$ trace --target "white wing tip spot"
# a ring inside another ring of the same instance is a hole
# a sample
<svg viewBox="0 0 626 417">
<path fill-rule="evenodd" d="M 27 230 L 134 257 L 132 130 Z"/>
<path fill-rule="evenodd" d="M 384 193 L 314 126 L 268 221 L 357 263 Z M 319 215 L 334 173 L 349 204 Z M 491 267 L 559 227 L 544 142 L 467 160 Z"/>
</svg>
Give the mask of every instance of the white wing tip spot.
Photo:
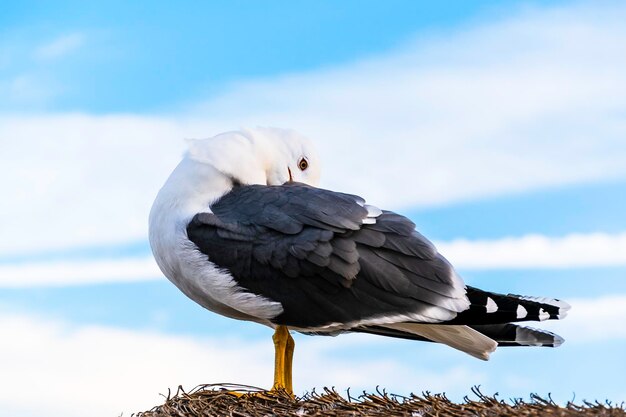
<svg viewBox="0 0 626 417">
<path fill-rule="evenodd" d="M 542 308 L 539 311 L 539 320 L 542 321 L 546 320 L 550 318 L 550 314 L 547 312 Z"/>
<path fill-rule="evenodd" d="M 367 211 L 367 216 L 363 219 L 362 220 L 362 224 L 376 224 L 376 218 L 380 216 L 382 214 L 382 210 L 374 206 L 366 204 L 362 205 Z"/>
<path fill-rule="evenodd" d="M 516 313 L 517 317 L 517 319 L 522 319 L 526 317 L 528 313 L 526 309 L 522 305 L 518 305 Z"/>
<path fill-rule="evenodd" d="M 486 309 L 487 313 L 493 313 L 498 311 L 498 307 L 497 305 L 492 298 L 488 297 L 487 300 L 486 305 Z"/>
</svg>

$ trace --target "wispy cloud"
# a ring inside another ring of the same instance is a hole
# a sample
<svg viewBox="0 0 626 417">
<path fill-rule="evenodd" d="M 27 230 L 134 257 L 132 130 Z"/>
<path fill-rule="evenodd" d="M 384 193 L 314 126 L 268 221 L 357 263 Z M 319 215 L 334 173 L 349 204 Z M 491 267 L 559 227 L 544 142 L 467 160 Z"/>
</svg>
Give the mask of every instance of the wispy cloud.
<svg viewBox="0 0 626 417">
<path fill-rule="evenodd" d="M 276 125 L 298 129 L 318 142 L 323 160 L 323 187 L 359 194 L 383 208 L 400 209 L 418 205 L 433 205 L 542 188 L 626 177 L 626 152 L 624 112 L 626 108 L 625 6 L 607 4 L 593 7 L 579 6 L 535 10 L 505 21 L 473 27 L 448 36 L 419 41 L 387 54 L 338 68 L 245 83 L 208 102 L 187 107 L 179 114 L 158 117 L 61 115 L 16 117 L 8 114 L 0 118 L 1 165 L 16 174 L 1 181 L 2 194 L 12 196 L 4 201 L 0 227 L 7 238 L 0 243 L 0 250 L 7 252 L 145 237 L 147 212 L 154 195 L 182 152 L 183 137 L 204 137 L 244 125 Z"/>
<path fill-rule="evenodd" d="M 0 79 L 0 108 L 3 104 L 10 103 L 17 105 L 27 104 L 32 105 L 40 105 L 47 102 L 51 98 L 58 94 L 62 91 L 62 87 L 48 76 L 37 73 L 30 73 L 26 72 L 4 80 Z"/>
<path fill-rule="evenodd" d="M 85 36 L 81 33 L 73 33 L 60 36 L 40 46 L 36 49 L 34 54 L 37 59 L 46 60 L 59 58 L 74 52 L 82 47 L 85 43 Z"/>
<path fill-rule="evenodd" d="M 118 282 L 132 282 L 162 278 L 162 274 L 153 258 L 149 258 L 75 261 L 66 261 L 5 265 L 0 265 L 0 288 L 12 288 L 43 286 L 85 285 L 89 284 Z"/>
<path fill-rule="evenodd" d="M 9 112 L 24 108 L 38 109 L 44 106 L 67 91 L 67 85 L 64 85 L 49 64 L 56 60 L 70 55 L 82 48 L 85 43 L 85 36 L 81 33 L 71 33 L 59 37 L 35 47 L 30 42 L 19 38 L 0 41 L 0 96 L 0 111 Z"/>
<path fill-rule="evenodd" d="M 447 257 L 458 269 L 503 269 L 596 267 L 626 265 L 626 233 L 615 234 L 595 233 L 593 234 L 574 234 L 562 237 L 548 237 L 540 235 L 532 235 L 492 240 L 471 240 L 461 239 L 450 242 L 442 242 L 437 244 L 439 251 Z"/>
</svg>

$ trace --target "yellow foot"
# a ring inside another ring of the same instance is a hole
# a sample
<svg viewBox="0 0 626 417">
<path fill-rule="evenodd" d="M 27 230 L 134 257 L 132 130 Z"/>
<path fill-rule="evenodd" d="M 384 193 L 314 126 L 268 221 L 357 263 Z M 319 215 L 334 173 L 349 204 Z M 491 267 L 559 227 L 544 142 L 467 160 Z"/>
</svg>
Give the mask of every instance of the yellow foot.
<svg viewBox="0 0 626 417">
<path fill-rule="evenodd" d="M 209 388 L 213 391 L 233 396 L 238 397 L 248 396 L 266 392 L 268 391 L 260 387 L 244 385 L 227 383 L 221 383 L 219 384 L 213 384 L 205 386 L 208 390 Z"/>
<path fill-rule="evenodd" d="M 286 398 L 293 399 L 297 398 L 292 394 L 284 390 L 275 390 L 273 389 L 268 391 L 245 392 L 235 391 L 224 391 L 225 394 L 231 395 L 237 398 L 254 398 L 268 400 L 274 400 L 277 398 Z"/>
<path fill-rule="evenodd" d="M 292 399 L 295 399 L 296 397 L 292 391 L 289 391 L 283 388 L 273 388 L 269 391 L 266 393 L 274 397 L 288 397 Z"/>
<path fill-rule="evenodd" d="M 275 348 L 275 357 L 274 382 L 271 390 L 266 391 L 252 387 L 242 387 L 240 391 L 236 385 L 225 386 L 223 392 L 238 397 L 253 396 L 267 399 L 280 397 L 285 398 L 286 396 L 293 399 L 297 398 L 293 395 L 292 364 L 295 343 L 286 326 L 278 325 L 275 330 L 273 337 Z"/>
<path fill-rule="evenodd" d="M 196 387 L 191 393 L 187 393 L 180 387 L 176 394 L 177 397 L 182 393 L 184 395 L 193 395 L 203 392 L 210 392 L 214 395 L 225 396 L 221 398 L 233 397 L 239 399 L 245 397 L 251 399 L 251 398 L 262 399 L 270 401 L 284 400 L 287 399 L 295 400 L 297 398 L 292 394 L 287 392 L 283 389 L 276 389 L 268 390 L 254 386 L 228 383 L 220 383 L 216 384 L 208 384 Z"/>
</svg>

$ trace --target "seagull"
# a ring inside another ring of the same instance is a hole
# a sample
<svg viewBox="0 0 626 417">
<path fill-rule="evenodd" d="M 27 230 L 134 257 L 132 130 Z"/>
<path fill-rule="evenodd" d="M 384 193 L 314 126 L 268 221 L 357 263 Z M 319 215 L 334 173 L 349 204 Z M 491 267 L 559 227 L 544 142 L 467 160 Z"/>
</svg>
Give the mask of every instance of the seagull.
<svg viewBox="0 0 626 417">
<path fill-rule="evenodd" d="M 500 346 L 534 346 L 557 347 L 564 342 L 558 335 L 515 323 L 565 318 L 570 305 L 557 299 L 495 293 L 468 286 L 429 240 L 416 231 L 414 223 L 404 216 L 369 205 L 359 196 L 319 188 L 320 161 L 312 143 L 294 131 L 274 128 L 257 128 L 223 133 L 209 139 L 189 140 L 189 148 L 156 197 L 149 217 L 149 239 L 154 256 L 163 274 L 189 298 L 208 310 L 230 318 L 255 322 L 274 328 L 275 359 L 273 391 L 283 391 L 293 395 L 292 364 L 294 344 L 290 331 L 311 335 L 334 335 L 355 332 L 444 344 L 485 361 Z"/>
</svg>

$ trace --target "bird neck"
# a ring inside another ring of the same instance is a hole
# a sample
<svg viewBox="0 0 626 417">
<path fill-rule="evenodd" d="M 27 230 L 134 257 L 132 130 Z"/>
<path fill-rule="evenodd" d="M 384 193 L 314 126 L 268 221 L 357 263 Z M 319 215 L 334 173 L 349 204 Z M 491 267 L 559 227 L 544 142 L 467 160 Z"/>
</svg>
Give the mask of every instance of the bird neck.
<svg viewBox="0 0 626 417">
<path fill-rule="evenodd" d="M 233 188 L 233 181 L 209 164 L 196 161 L 185 157 L 174 170 L 158 194 L 153 205 L 152 211 L 161 212 L 161 211 L 173 214 L 181 220 L 188 220 L 199 212 L 205 212 L 210 211 L 210 205 Z"/>
<path fill-rule="evenodd" d="M 210 205 L 233 188 L 233 183 L 231 179 L 210 165 L 192 160 L 185 157 L 174 170 L 158 194 L 153 204 L 149 218 L 149 240 L 157 262 L 166 275 L 171 276 L 167 272 L 175 267 L 175 259 L 171 259 L 173 251 L 186 237 L 186 227 L 195 214 L 202 212 L 210 212 Z"/>
</svg>

